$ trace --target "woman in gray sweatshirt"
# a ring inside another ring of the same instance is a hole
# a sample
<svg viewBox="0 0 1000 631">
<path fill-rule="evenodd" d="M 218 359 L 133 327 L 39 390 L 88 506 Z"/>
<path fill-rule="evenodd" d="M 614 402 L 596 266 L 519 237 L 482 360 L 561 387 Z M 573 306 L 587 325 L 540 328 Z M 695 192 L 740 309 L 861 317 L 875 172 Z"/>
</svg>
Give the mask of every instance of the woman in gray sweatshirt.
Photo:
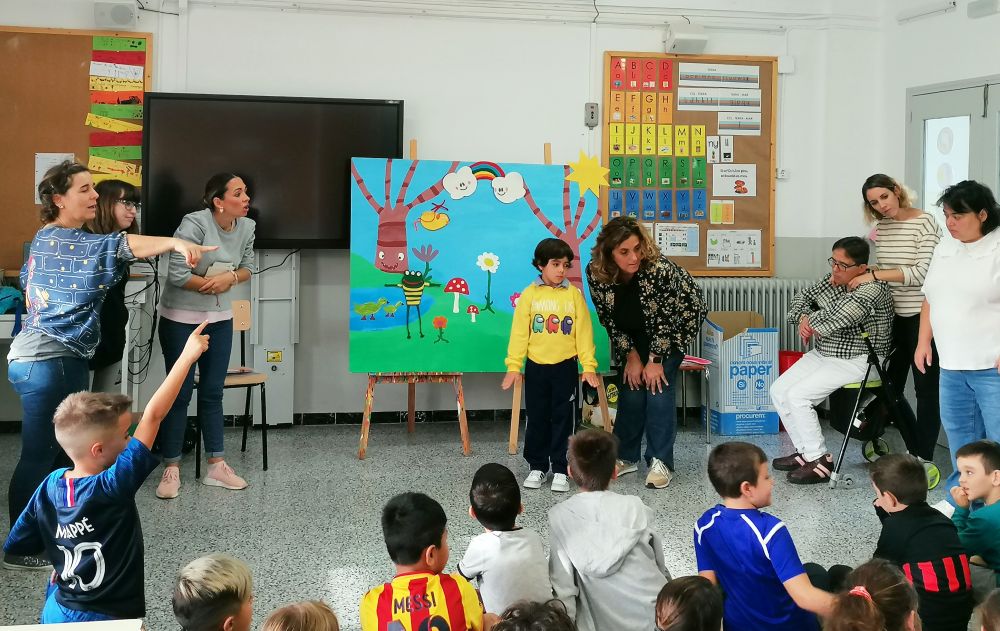
<svg viewBox="0 0 1000 631">
<path fill-rule="evenodd" d="M 188 336 L 203 320 L 210 322 L 204 332 L 211 337 L 211 346 L 198 361 L 198 413 L 209 470 L 202 480 L 204 484 L 234 490 L 244 489 L 248 484 L 224 461 L 223 432 L 223 388 L 231 353 L 233 329 L 230 288 L 251 278 L 255 222 L 247 217 L 250 200 L 246 185 L 239 176 L 229 173 L 214 175 L 206 185 L 204 200 L 206 208 L 186 215 L 175 233 L 176 237 L 204 245 L 218 246 L 218 250 L 208 253 L 193 270 L 185 266 L 179 256 L 170 256 L 168 276 L 160 306 L 159 338 L 168 372 L 179 357 Z M 156 493 L 162 500 L 177 497 L 180 486 L 179 466 L 189 404 L 193 389 L 194 373 L 193 367 L 160 429 L 160 441 L 165 468 Z"/>
</svg>

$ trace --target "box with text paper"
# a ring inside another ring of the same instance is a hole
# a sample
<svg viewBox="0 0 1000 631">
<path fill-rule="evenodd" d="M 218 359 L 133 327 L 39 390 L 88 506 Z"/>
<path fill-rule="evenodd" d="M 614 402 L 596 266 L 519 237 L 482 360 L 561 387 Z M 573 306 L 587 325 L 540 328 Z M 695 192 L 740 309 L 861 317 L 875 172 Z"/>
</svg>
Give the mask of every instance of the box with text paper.
<svg viewBox="0 0 1000 631">
<path fill-rule="evenodd" d="M 710 422 L 713 433 L 724 435 L 772 434 L 778 433 L 779 417 L 772 404 L 769 391 L 778 373 L 778 332 L 776 328 L 764 328 L 762 315 L 752 312 L 727 312 L 709 312 L 702 328 L 702 356 L 713 362 L 710 371 L 708 405 L 703 408 L 703 420 Z"/>
</svg>

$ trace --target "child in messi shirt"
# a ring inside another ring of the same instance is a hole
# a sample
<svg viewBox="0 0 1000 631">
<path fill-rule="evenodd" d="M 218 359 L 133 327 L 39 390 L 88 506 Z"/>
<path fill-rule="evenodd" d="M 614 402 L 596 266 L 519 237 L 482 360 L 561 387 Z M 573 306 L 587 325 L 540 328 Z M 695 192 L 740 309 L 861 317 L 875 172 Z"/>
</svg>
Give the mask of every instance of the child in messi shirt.
<svg viewBox="0 0 1000 631">
<path fill-rule="evenodd" d="M 411 492 L 395 496 L 384 507 L 381 520 L 384 537 L 388 553 L 396 567 L 397 575 L 389 582 L 373 588 L 361 599 L 360 614 L 362 631 L 489 631 L 498 618 L 492 614 L 485 614 L 479 595 L 471 583 L 458 573 L 442 573 L 449 559 L 446 516 L 440 504 L 425 494 Z"/>
<path fill-rule="evenodd" d="M 41 623 L 60 623 L 142 618 L 145 614 L 143 540 L 134 496 L 147 477 L 160 464 L 150 451 L 161 422 L 172 405 L 188 371 L 208 346 L 208 336 L 201 335 L 205 322 L 191 334 L 180 358 L 150 401 L 131 439 L 127 434 L 131 421 L 131 399 L 123 395 L 87 392 L 72 393 L 57 408 L 53 419 L 56 439 L 75 466 L 54 471 L 42 482 L 11 530 L 3 551 L 16 555 L 44 555 L 52 561 L 55 570 L 41 617 Z"/>
</svg>

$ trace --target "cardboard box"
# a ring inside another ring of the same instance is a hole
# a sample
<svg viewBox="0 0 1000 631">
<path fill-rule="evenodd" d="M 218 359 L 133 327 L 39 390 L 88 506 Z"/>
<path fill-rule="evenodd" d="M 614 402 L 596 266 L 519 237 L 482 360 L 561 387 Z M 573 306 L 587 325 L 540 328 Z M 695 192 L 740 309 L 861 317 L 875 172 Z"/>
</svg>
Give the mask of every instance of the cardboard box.
<svg viewBox="0 0 1000 631">
<path fill-rule="evenodd" d="M 778 433 L 779 418 L 771 402 L 769 390 L 778 374 L 778 332 L 776 328 L 764 328 L 762 315 L 752 312 L 709 312 L 702 328 L 702 357 L 712 361 L 709 377 L 708 407 L 703 409 L 703 420 L 707 417 L 713 433 L 724 435 L 772 434 Z"/>
</svg>

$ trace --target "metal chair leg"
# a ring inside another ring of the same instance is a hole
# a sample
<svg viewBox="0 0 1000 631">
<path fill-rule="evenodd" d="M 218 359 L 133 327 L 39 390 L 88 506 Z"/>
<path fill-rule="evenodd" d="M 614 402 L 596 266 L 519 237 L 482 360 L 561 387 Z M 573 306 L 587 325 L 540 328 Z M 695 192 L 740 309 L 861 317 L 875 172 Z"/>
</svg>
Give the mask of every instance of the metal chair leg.
<svg viewBox="0 0 1000 631">
<path fill-rule="evenodd" d="M 241 452 L 246 452 L 248 429 L 252 421 L 250 414 L 250 410 L 252 387 L 247 387 L 245 390 L 246 395 L 245 402 L 245 410 L 242 423 L 243 427 Z"/>
<path fill-rule="evenodd" d="M 267 450 L 267 417 L 266 394 L 266 388 L 264 383 L 260 383 L 261 410 L 262 418 L 262 442 L 263 464 L 263 470 L 267 471 L 268 467 Z"/>
</svg>

